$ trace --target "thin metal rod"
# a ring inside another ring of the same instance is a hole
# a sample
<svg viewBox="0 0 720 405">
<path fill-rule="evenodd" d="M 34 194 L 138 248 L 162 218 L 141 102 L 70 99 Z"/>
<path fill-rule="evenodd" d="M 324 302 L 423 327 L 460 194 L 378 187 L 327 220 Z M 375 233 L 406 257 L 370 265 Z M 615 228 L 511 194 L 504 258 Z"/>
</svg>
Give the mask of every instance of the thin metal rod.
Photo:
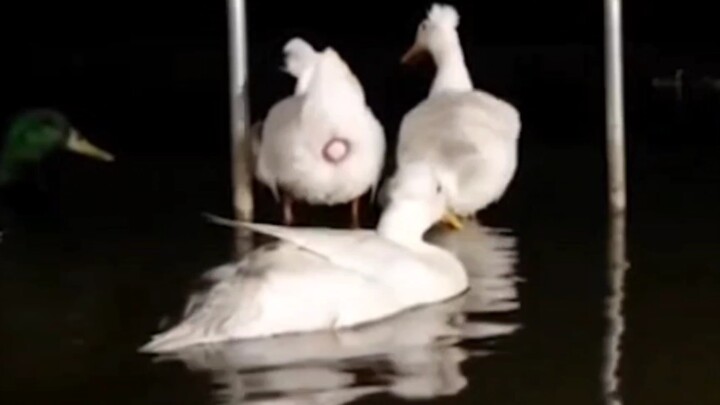
<svg viewBox="0 0 720 405">
<path fill-rule="evenodd" d="M 623 89 L 623 62 L 621 8 L 621 0 L 605 0 L 605 35 L 606 101 L 607 139 L 607 149 L 609 177 L 609 199 L 612 212 L 624 212 L 626 207 L 625 154 L 624 116 Z"/>
<path fill-rule="evenodd" d="M 232 145 L 232 177 L 234 192 L 234 205 L 240 220 L 251 221 L 253 216 L 252 167 L 251 138 L 249 140 L 249 109 L 247 91 L 247 36 L 245 12 L 245 0 L 228 0 L 229 16 L 230 89 Z"/>
<path fill-rule="evenodd" d="M 254 208 L 252 184 L 254 163 L 249 122 L 249 117 L 247 59 L 247 33 L 245 13 L 245 0 L 228 0 L 229 32 L 231 122 L 232 154 L 232 180 L 234 205 L 237 219 L 244 221 L 252 221 Z M 249 230 L 238 228 L 235 235 L 235 253 L 238 260 L 253 248 L 253 238 Z"/>
</svg>

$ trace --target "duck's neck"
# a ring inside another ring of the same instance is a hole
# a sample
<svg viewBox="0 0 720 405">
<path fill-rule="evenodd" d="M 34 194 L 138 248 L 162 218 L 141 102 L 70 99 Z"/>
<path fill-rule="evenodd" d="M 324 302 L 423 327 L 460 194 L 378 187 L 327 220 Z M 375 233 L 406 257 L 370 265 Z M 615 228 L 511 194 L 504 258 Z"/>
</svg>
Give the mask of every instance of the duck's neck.
<svg viewBox="0 0 720 405">
<path fill-rule="evenodd" d="M 9 153 L 3 153 L 0 156 L 0 187 L 5 186 L 19 179 L 21 175 L 23 167 L 22 162 L 19 162 L 18 159 L 14 159 Z"/>
<path fill-rule="evenodd" d="M 423 215 L 420 208 L 409 206 L 400 207 L 391 205 L 383 212 L 377 227 L 377 232 L 383 237 L 410 248 L 419 248 L 427 243 L 423 240 L 423 236 L 429 226 L 422 221 Z"/>
<path fill-rule="evenodd" d="M 473 90 L 473 83 L 466 65 L 462 48 L 458 37 L 455 36 L 448 39 L 443 49 L 432 52 L 437 67 L 437 71 L 430 91 L 430 95 L 434 95 L 446 92 L 469 91 Z"/>
</svg>

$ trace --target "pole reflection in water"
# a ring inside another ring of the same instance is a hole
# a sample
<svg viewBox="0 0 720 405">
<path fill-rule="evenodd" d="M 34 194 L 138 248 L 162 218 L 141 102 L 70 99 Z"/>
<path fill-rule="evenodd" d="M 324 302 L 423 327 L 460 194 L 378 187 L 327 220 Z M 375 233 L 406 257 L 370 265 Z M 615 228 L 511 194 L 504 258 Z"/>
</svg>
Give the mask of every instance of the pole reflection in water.
<svg viewBox="0 0 720 405">
<path fill-rule="evenodd" d="M 608 332 L 605 339 L 604 354 L 605 363 L 602 377 L 606 405 L 621 405 L 622 401 L 619 391 L 620 380 L 618 375 L 621 356 L 621 341 L 625 326 L 623 310 L 624 292 L 624 285 L 626 272 L 629 267 L 626 257 L 626 219 L 624 213 L 611 214 L 609 239 L 608 244 L 608 273 L 611 289 L 607 304 Z"/>
<path fill-rule="evenodd" d="M 518 329 L 518 323 L 483 319 L 482 314 L 512 311 L 518 308 L 515 280 L 515 238 L 476 224 L 470 224 L 464 230 L 451 232 L 435 231 L 428 236 L 431 241 L 458 254 L 470 274 L 471 292 L 450 301 L 413 310 L 387 320 L 352 329 L 333 332 L 322 332 L 191 347 L 175 353 L 159 357 L 160 361 L 180 360 L 191 370 L 209 374 L 215 386 L 215 396 L 222 404 L 259 403 L 308 403 L 341 404 L 372 394 L 387 394 L 406 399 L 425 399 L 457 395 L 468 383 L 459 365 L 469 357 L 491 356 L 493 352 L 485 342 L 508 336 Z M 463 348 L 472 343 L 473 351 Z"/>
</svg>

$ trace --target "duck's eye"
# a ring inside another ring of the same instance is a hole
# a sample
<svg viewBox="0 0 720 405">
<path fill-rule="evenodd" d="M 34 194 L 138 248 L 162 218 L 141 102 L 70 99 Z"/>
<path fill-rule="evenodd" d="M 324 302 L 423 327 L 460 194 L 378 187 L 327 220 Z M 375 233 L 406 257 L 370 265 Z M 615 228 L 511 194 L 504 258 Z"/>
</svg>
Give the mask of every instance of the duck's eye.
<svg viewBox="0 0 720 405">
<path fill-rule="evenodd" d="M 441 193 L 442 189 L 442 187 L 439 183 L 436 187 L 436 193 Z"/>
<path fill-rule="evenodd" d="M 427 22 L 422 22 L 420 25 L 420 30 L 423 31 L 427 29 Z"/>
</svg>

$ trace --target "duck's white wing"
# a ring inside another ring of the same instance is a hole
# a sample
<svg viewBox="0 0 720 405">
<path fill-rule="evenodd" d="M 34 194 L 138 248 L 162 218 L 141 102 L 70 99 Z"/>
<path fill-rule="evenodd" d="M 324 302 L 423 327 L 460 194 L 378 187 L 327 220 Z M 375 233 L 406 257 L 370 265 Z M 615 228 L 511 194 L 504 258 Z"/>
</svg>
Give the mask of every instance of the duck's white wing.
<svg viewBox="0 0 720 405">
<path fill-rule="evenodd" d="M 389 285 L 398 286 L 403 286 L 407 280 L 406 275 L 416 273 L 421 269 L 421 274 L 427 266 L 408 249 L 384 238 L 378 236 L 375 230 L 350 230 L 310 227 L 291 227 L 226 220 L 209 214 L 208 219 L 220 224 L 241 227 L 285 241 L 311 252 L 323 258 L 332 264 L 371 279 L 380 278 Z"/>
<path fill-rule="evenodd" d="M 182 320 L 174 327 L 153 337 L 150 342 L 139 350 L 147 352 L 167 352 L 198 344 L 216 343 L 230 340 L 266 337 L 289 333 L 297 333 L 338 328 L 380 319 L 398 312 L 399 306 L 390 288 L 378 281 L 337 266 L 322 257 L 292 244 L 282 242 L 263 246 L 250 254 L 242 262 L 220 267 L 205 277 L 216 281 L 208 291 L 195 294 L 190 297 Z"/>
<path fill-rule="evenodd" d="M 375 230 L 349 230 L 318 228 L 287 227 L 274 225 L 229 221 L 235 225 L 271 236 L 302 248 L 324 258 L 331 264 L 379 285 L 383 284 L 402 307 L 406 308 L 445 299 L 463 290 L 464 269 L 460 269 L 463 274 L 459 280 L 447 275 L 454 270 L 440 267 L 448 265 L 444 261 L 436 262 L 437 255 L 447 254 L 453 261 L 455 257 L 441 250 L 428 252 L 428 249 L 411 250 L 377 234 Z"/>
</svg>

